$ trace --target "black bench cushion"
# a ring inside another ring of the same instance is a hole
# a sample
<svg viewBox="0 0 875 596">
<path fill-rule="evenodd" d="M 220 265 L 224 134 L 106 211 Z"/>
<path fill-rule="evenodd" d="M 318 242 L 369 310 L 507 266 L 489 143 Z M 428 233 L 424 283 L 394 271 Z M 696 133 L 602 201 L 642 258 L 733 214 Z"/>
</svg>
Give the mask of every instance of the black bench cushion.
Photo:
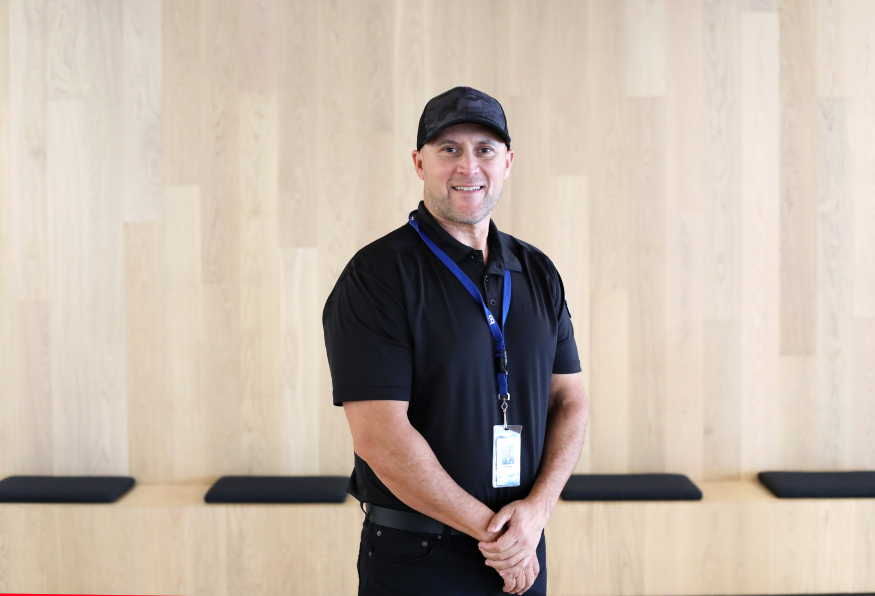
<svg viewBox="0 0 875 596">
<path fill-rule="evenodd" d="M 588 474 L 571 476 L 561 494 L 561 499 L 569 501 L 643 501 L 688 500 L 702 500 L 702 493 L 686 475 L 674 474 L 627 474 L 623 475 Z"/>
<path fill-rule="evenodd" d="M 758 473 L 759 481 L 776 496 L 780 498 L 871 498 L 875 497 L 875 471 L 810 472 L 782 471 L 767 471 Z"/>
<path fill-rule="evenodd" d="M 343 503 L 346 498 L 346 488 L 349 478 L 333 476 L 226 476 L 219 479 L 210 489 L 205 496 L 205 502 L 210 503 Z"/>
<path fill-rule="evenodd" d="M 10 476 L 0 482 L 0 502 L 31 503 L 113 503 L 133 487 L 135 481 L 133 477 L 117 476 Z"/>
</svg>

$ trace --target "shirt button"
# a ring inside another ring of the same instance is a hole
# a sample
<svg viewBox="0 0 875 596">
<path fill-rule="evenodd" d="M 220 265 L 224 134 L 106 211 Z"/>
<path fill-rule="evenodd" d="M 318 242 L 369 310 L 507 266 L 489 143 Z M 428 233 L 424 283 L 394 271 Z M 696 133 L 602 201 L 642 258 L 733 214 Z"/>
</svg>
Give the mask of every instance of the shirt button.
<svg viewBox="0 0 875 596">
<path fill-rule="evenodd" d="M 491 299 L 490 301 L 490 305 L 493 306 L 497 305 L 496 304 L 496 300 L 495 299 Z"/>
<path fill-rule="evenodd" d="M 476 260 L 476 255 L 473 253 L 472 252 L 470 256 L 472 260 Z"/>
<path fill-rule="evenodd" d="M 485 276 L 484 279 L 484 283 L 488 283 L 488 276 Z"/>
<path fill-rule="evenodd" d="M 428 545 L 427 541 L 423 541 L 422 544 L 423 547 L 426 547 Z"/>
</svg>

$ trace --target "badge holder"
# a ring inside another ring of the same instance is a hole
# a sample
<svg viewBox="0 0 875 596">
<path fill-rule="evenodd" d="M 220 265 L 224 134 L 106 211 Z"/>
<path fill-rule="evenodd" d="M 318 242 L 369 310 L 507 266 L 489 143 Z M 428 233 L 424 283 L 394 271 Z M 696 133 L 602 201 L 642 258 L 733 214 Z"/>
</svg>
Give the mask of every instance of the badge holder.
<svg viewBox="0 0 875 596">
<path fill-rule="evenodd" d="M 492 484 L 494 488 L 520 486 L 521 425 L 507 425 L 507 410 L 510 393 L 503 396 L 499 396 L 502 400 L 501 408 L 504 416 L 504 424 L 494 425 L 493 430 L 493 447 Z"/>
</svg>

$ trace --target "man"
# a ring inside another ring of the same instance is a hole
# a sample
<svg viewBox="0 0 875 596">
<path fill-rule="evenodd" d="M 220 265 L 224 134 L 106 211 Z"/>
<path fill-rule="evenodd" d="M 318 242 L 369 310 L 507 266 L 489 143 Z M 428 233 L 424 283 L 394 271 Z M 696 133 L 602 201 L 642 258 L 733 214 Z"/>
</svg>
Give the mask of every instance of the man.
<svg viewBox="0 0 875 596">
<path fill-rule="evenodd" d="M 551 261 L 537 249 L 497 230 L 489 215 L 497 204 L 514 159 L 504 111 L 494 98 L 471 88 L 457 87 L 430 100 L 421 114 L 413 167 L 424 184 L 424 199 L 404 226 L 360 250 L 346 266 L 324 308 L 323 323 L 336 405 L 343 405 L 354 441 L 355 465 L 348 489 L 366 509 L 358 561 L 359 595 L 479 595 L 507 593 L 546 595 L 546 560 L 543 529 L 581 452 L 588 412 L 576 346 L 561 279 Z"/>
</svg>

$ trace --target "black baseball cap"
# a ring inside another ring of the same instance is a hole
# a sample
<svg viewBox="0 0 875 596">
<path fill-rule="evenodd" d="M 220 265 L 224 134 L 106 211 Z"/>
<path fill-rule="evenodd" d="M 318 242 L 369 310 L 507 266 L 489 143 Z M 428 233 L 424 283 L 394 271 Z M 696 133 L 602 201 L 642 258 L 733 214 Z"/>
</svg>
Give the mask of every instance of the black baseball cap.
<svg viewBox="0 0 875 596">
<path fill-rule="evenodd" d="M 508 132 L 505 114 L 499 102 L 491 96 L 470 87 L 456 87 L 433 98 L 427 103 L 420 118 L 417 137 L 417 150 L 421 150 L 422 146 L 444 129 L 454 125 L 465 123 L 474 123 L 489 127 L 497 132 L 509 149 L 511 140 Z"/>
</svg>

